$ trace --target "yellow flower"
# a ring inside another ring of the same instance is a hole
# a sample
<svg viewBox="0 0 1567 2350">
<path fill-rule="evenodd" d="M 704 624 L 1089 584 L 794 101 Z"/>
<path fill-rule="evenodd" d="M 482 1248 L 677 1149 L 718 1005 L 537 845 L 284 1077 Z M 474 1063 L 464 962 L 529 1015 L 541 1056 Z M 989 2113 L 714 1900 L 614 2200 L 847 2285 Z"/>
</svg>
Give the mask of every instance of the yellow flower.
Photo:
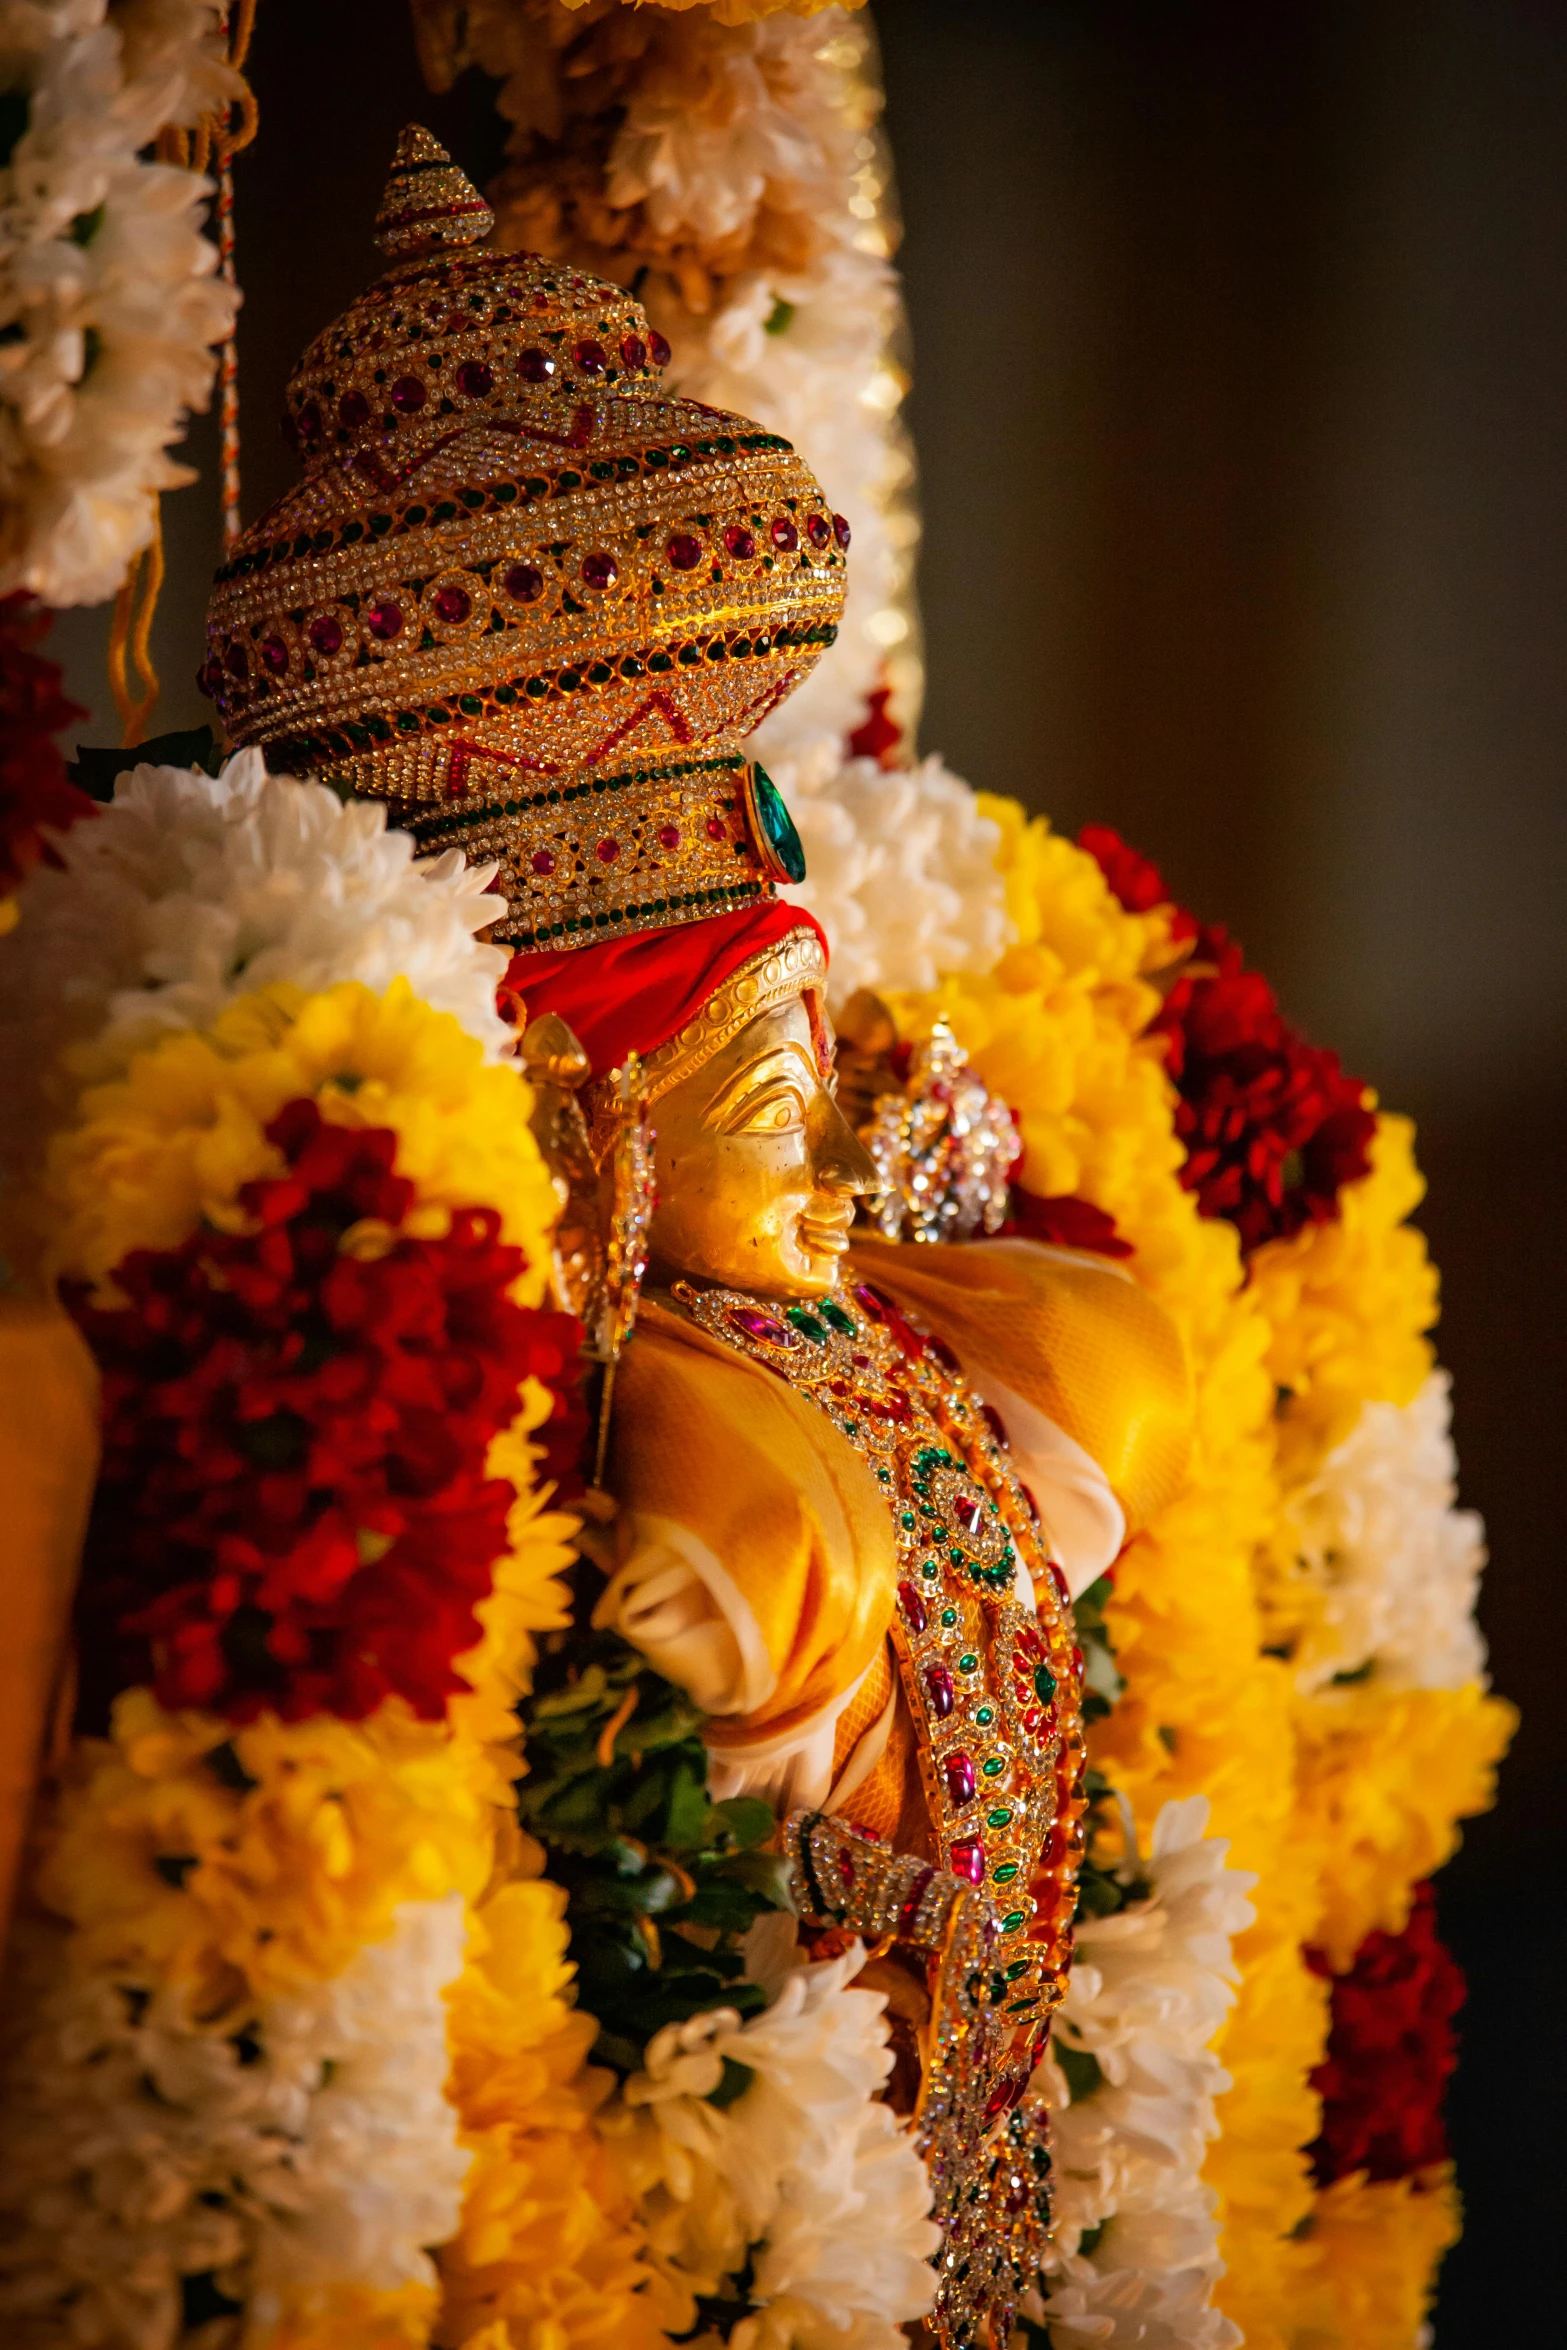
<svg viewBox="0 0 1567 2350">
<path fill-rule="evenodd" d="M 536 1633 L 566 1628 L 570 1621 L 569 1593 L 560 1578 L 575 1557 L 572 1540 L 579 1522 L 567 1513 L 550 1509 L 536 1485 L 535 1468 L 540 1451 L 528 1439 L 548 1416 L 554 1399 L 541 1382 L 526 1381 L 518 1418 L 492 1441 L 485 1466 L 489 1476 L 508 1478 L 517 1496 L 508 1514 L 506 1553 L 495 1562 L 491 1592 L 475 1609 L 484 1631 L 479 1647 L 455 1660 L 474 1694 L 449 1701 L 449 1719 L 468 1740 L 496 1748 L 503 1757 L 514 1753 L 519 1737 L 515 1706 L 531 1684 Z"/>
<path fill-rule="evenodd" d="M 489 1205 L 500 1211 L 503 1237 L 524 1247 L 530 1264 L 516 1292 L 521 1303 L 538 1304 L 545 1293 L 547 1236 L 557 1212 L 553 1190 L 527 1123 L 532 1097 L 516 1066 L 486 1064 L 479 1044 L 449 1015 L 431 1010 L 399 979 L 381 997 L 352 981 L 311 996 L 281 984 L 239 999 L 205 1036 L 183 1032 L 136 1056 L 122 1079 L 86 1090 L 76 1124 L 52 1146 L 48 1179 L 53 1262 L 58 1270 L 102 1285 L 131 1247 L 174 1247 L 203 1219 L 232 1229 L 241 1219 L 235 1198 L 246 1181 L 282 1172 L 282 1157 L 266 1139 L 265 1127 L 287 1101 L 312 1097 L 326 1119 L 342 1125 L 391 1129 L 398 1137 L 397 1171 L 414 1182 L 419 1198 L 406 1230 L 438 1233 L 456 1206 Z"/>
<path fill-rule="evenodd" d="M 288 2306 L 275 2320 L 258 2322 L 253 2311 L 245 2333 L 246 2350 L 426 2350 L 437 2299 L 433 2286 L 411 2280 L 396 2289 L 378 2291 L 370 2287 L 336 2284 L 290 2294 Z"/>
<path fill-rule="evenodd" d="M 1302 1866 L 1314 1846 L 1322 1901 L 1311 1937 L 1327 1951 L 1335 1971 L 1347 1969 L 1360 1942 L 1374 1929 L 1400 1932 L 1407 1921 L 1413 1887 L 1443 1865 L 1459 1844 L 1458 1821 L 1490 1808 L 1496 1766 L 1516 1728 L 1516 1709 L 1472 1683 L 1457 1689 L 1381 1691 L 1374 1679 L 1299 1703 L 1295 1717 L 1301 1746 L 1301 1786 L 1295 1831 Z"/>
<path fill-rule="evenodd" d="M 1373 2183 L 1359 2172 L 1326 2188 L 1318 2198 L 1307 2247 L 1312 2257 L 1309 2283 L 1291 2339 L 1291 2350 L 1406 2350 L 1418 2340 L 1430 2306 L 1438 2263 L 1461 2232 L 1461 2209 L 1450 2165 L 1443 2164 L 1409 2179 Z"/>
<path fill-rule="evenodd" d="M 466 1970 L 449 1995 L 453 2065 L 450 2093 L 462 2120 L 462 2141 L 474 2154 L 458 2236 L 438 2253 L 444 2297 L 434 2340 L 452 2350 L 666 2350 L 665 2319 L 679 2314 L 644 2262 L 629 2196 L 592 2125 L 612 2079 L 584 2061 L 597 2031 L 593 2019 L 566 2004 L 570 1980 L 563 1893 L 538 1878 L 507 1883 L 476 1914 Z"/>
</svg>

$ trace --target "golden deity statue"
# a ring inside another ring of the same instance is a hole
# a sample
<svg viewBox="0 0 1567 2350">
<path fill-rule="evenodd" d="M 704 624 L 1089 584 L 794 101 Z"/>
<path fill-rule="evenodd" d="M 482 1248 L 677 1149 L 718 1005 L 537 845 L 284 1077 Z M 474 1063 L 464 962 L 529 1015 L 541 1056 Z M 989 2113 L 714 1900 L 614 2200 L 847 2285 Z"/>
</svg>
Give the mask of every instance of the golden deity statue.
<svg viewBox="0 0 1567 2350">
<path fill-rule="evenodd" d="M 395 266 L 312 344 L 288 391 L 304 477 L 240 542 L 218 575 L 204 676 L 231 742 L 385 804 L 421 847 L 498 860 L 496 938 L 516 949 L 505 988 L 523 1025 L 550 1017 L 555 1076 L 569 1067 L 593 1132 L 633 1067 L 655 1141 L 646 1284 L 615 1384 L 595 1621 L 616 1630 L 702 1709 L 714 1795 L 759 1794 L 772 1804 L 811 1931 L 864 1934 L 895 2028 L 894 2096 L 921 2129 L 946 2237 L 936 2331 L 956 2342 L 1008 2287 L 1000 2265 L 1041 2226 L 1044 2123 L 1019 2111 L 1065 1978 L 1084 1803 L 1081 1674 L 1070 1604 L 1179 1481 L 1187 1442 L 1188 1390 L 1178 1340 L 1159 1307 L 1115 1264 L 1010 1238 L 886 1239 L 856 1213 L 888 1178 L 837 1101 L 825 942 L 778 890 L 804 873 L 788 813 L 744 739 L 830 645 L 846 591 L 847 530 L 787 442 L 661 389 L 667 350 L 626 291 L 532 257 L 487 250 L 488 210 L 426 133 L 406 133 L 379 227 Z"/>
</svg>

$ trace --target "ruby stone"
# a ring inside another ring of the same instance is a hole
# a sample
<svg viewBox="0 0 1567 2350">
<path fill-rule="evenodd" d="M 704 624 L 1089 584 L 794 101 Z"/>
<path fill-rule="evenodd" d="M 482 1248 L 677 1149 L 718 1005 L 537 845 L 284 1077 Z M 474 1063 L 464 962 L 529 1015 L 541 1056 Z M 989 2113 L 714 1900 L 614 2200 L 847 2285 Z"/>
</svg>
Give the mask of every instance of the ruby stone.
<svg viewBox="0 0 1567 2350">
<path fill-rule="evenodd" d="M 798 531 L 794 522 L 786 516 L 776 517 L 771 526 L 771 541 L 780 551 L 791 552 L 798 547 Z"/>
<path fill-rule="evenodd" d="M 949 1798 L 954 1804 L 963 1805 L 973 1800 L 977 1785 L 976 1769 L 972 1759 L 965 1751 L 947 1755 L 942 1765 L 943 1773 Z"/>
<path fill-rule="evenodd" d="M 951 1848 L 950 1866 L 953 1873 L 975 1886 L 983 1885 L 985 1874 L 985 1850 L 983 1839 L 977 1836 L 968 1836 L 956 1840 Z"/>
<path fill-rule="evenodd" d="M 650 355 L 654 365 L 660 368 L 667 366 L 672 356 L 672 349 L 666 337 L 655 328 L 650 330 L 649 341 Z"/>
<path fill-rule="evenodd" d="M 917 1636 L 927 1630 L 928 1614 L 923 1598 L 913 1583 L 905 1579 L 898 1584 L 897 1594 L 910 1630 Z"/>
<path fill-rule="evenodd" d="M 537 600 L 543 593 L 545 583 L 541 572 L 534 565 L 519 563 L 511 566 L 504 575 L 502 586 L 513 600 L 524 603 Z"/>
<path fill-rule="evenodd" d="M 458 368 L 456 377 L 457 387 L 463 396 L 472 399 L 487 398 L 494 388 L 493 370 L 485 362 L 478 360 L 467 360 Z"/>
<path fill-rule="evenodd" d="M 983 1514 L 982 1506 L 978 1499 L 966 1493 L 959 1493 L 953 1503 L 953 1515 L 959 1525 L 971 1536 L 977 1532 L 982 1524 Z"/>
<path fill-rule="evenodd" d="M 691 533 L 677 533 L 668 542 L 666 551 L 671 565 L 678 570 L 692 570 L 700 563 L 702 555 L 701 541 Z"/>
<path fill-rule="evenodd" d="M 464 590 L 455 585 L 447 585 L 438 590 L 433 600 L 434 609 L 438 617 L 450 624 L 459 624 L 468 618 L 472 609 L 472 600 Z"/>
<path fill-rule="evenodd" d="M 427 396 L 426 385 L 419 379 L 408 375 L 397 380 L 391 388 L 390 398 L 393 408 L 402 413 L 408 414 L 415 413 L 424 406 Z"/>
<path fill-rule="evenodd" d="M 382 641 L 389 641 L 402 633 L 404 618 L 400 605 L 387 597 L 373 605 L 366 617 L 366 623 L 372 635 Z"/>
<path fill-rule="evenodd" d="M 593 340 L 585 340 L 576 346 L 573 354 L 577 366 L 584 373 L 590 375 L 602 375 L 608 366 L 608 356 L 602 345 Z"/>
<path fill-rule="evenodd" d="M 517 362 L 518 375 L 527 383 L 545 383 L 556 373 L 556 362 L 553 356 L 541 348 L 531 347 L 522 351 Z"/>
<path fill-rule="evenodd" d="M 351 388 L 344 393 L 338 404 L 339 423 L 345 430 L 354 431 L 365 425 L 369 420 L 370 412 L 368 402 L 360 391 Z"/>
<path fill-rule="evenodd" d="M 587 585 L 597 590 L 604 590 L 612 586 L 618 575 L 618 563 L 614 555 L 605 550 L 596 550 L 585 556 L 582 565 L 582 577 Z"/>
<path fill-rule="evenodd" d="M 931 1711 L 937 1719 L 946 1719 L 952 1714 L 955 1701 L 954 1678 L 947 1668 L 940 1666 L 929 1667 L 924 1675 Z"/>
</svg>

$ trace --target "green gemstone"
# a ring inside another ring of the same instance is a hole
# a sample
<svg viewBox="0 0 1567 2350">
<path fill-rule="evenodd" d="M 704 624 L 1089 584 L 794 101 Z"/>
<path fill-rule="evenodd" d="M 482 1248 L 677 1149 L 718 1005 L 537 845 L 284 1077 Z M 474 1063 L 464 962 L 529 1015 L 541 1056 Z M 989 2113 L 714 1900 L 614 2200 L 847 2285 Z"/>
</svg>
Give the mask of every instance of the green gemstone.
<svg viewBox="0 0 1567 2350">
<path fill-rule="evenodd" d="M 1047 1705 L 1051 1703 L 1057 1691 L 1057 1681 L 1047 1664 L 1041 1664 L 1036 1670 L 1033 1677 L 1035 1690 L 1042 1704 Z"/>
<path fill-rule="evenodd" d="M 941 1613 L 940 1621 L 943 1627 L 950 1628 L 958 1622 L 958 1611 L 954 1608 L 948 1608 Z"/>
<path fill-rule="evenodd" d="M 1011 1822 L 1012 1814 L 1010 1808 L 1003 1806 L 992 1810 L 987 1816 L 987 1825 L 995 1829 L 1003 1828 Z"/>
<path fill-rule="evenodd" d="M 752 769 L 754 802 L 759 823 L 767 846 L 788 880 L 797 884 L 806 878 L 806 862 L 802 843 L 781 795 L 764 768 L 755 762 Z"/>
<path fill-rule="evenodd" d="M 923 1579 L 934 1581 L 939 1578 L 939 1569 L 934 1561 L 925 1561 L 920 1569 Z"/>
<path fill-rule="evenodd" d="M 1011 2014 L 1017 2014 L 1029 2011 L 1037 2007 L 1040 1994 L 1036 1993 L 1017 2001 L 1009 2004 L 1006 2011 Z"/>
<path fill-rule="evenodd" d="M 916 1524 L 915 1515 L 911 1512 L 906 1510 L 900 1514 L 900 1523 L 905 1530 L 913 1530 Z"/>
<path fill-rule="evenodd" d="M 1018 1864 L 1014 1862 L 1005 1862 L 997 1866 L 992 1872 L 994 1880 L 999 1883 L 1010 1882 L 1018 1873 Z"/>
<path fill-rule="evenodd" d="M 984 1762 L 982 1769 L 983 1775 L 994 1777 L 999 1775 L 1005 1767 L 1004 1759 L 997 1757 L 993 1757 Z"/>
<path fill-rule="evenodd" d="M 1010 1963 L 1006 1970 L 1006 1978 L 1009 1982 L 1014 1980 L 1027 1971 L 1030 1963 L 1027 1959 L 1020 1959 Z"/>
<path fill-rule="evenodd" d="M 979 1661 L 976 1653 L 966 1653 L 959 1658 L 959 1669 L 964 1672 L 971 1672 L 976 1669 Z"/>
<path fill-rule="evenodd" d="M 987 1726 L 994 1720 L 994 1713 L 992 1707 L 984 1706 L 977 1709 L 974 1717 L 977 1724 L 981 1726 Z"/>
<path fill-rule="evenodd" d="M 961 1567 L 965 1560 L 965 1552 L 959 1547 L 955 1546 L 949 1549 L 948 1555 L 950 1563 L 956 1567 Z"/>
<path fill-rule="evenodd" d="M 1025 1913 L 1016 1910 L 1004 1917 L 1001 1926 L 1001 1931 L 1005 1934 L 1010 1934 L 1022 1926 L 1025 1921 Z"/>
<path fill-rule="evenodd" d="M 891 1472 L 884 1467 L 878 1467 L 876 1473 L 878 1480 L 885 1483 L 891 1483 Z"/>
<path fill-rule="evenodd" d="M 842 1336 L 851 1337 L 857 1335 L 857 1325 L 851 1316 L 832 1299 L 822 1301 L 819 1309 L 822 1319 Z"/>
<path fill-rule="evenodd" d="M 796 1305 L 787 1309 L 787 1318 L 797 1330 L 816 1343 L 826 1343 L 826 1331 L 821 1322 L 811 1313 L 803 1307 Z"/>
</svg>

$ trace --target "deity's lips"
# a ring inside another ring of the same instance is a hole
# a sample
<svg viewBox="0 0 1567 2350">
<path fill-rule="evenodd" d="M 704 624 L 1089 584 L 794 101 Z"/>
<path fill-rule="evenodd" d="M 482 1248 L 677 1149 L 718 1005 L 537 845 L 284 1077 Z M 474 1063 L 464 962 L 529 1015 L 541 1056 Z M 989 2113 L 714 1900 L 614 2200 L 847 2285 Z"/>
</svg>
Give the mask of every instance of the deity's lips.
<svg viewBox="0 0 1567 2350">
<path fill-rule="evenodd" d="M 853 1213 L 853 1202 L 847 1201 L 814 1201 L 810 1208 L 802 1212 L 798 1222 L 799 1237 L 807 1253 L 815 1255 L 843 1255 L 850 1247 L 850 1229 Z"/>
</svg>

